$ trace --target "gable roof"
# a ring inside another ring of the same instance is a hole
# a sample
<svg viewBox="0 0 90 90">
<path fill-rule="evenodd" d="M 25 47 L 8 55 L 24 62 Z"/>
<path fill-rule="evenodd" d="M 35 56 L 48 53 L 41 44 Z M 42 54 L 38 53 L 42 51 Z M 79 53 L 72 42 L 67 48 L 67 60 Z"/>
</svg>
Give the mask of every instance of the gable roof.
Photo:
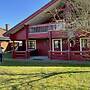
<svg viewBox="0 0 90 90">
<path fill-rule="evenodd" d="M 51 8 L 55 8 L 59 1 L 60 2 L 61 0 L 52 0 L 49 3 L 42 7 L 41 9 L 40 9 L 30 16 L 28 17 L 27 18 L 9 30 L 9 31 L 7 31 L 6 33 L 4 33 L 4 36 L 9 36 L 10 34 L 13 34 L 20 30 L 22 27 L 24 27 L 24 25 L 27 25 L 30 24 L 30 23 L 32 24 L 35 24 L 35 22 L 34 21 L 36 21 L 37 18 L 37 22 L 41 17 L 40 17 L 40 14 L 42 14 L 42 16 L 48 17 L 47 16 L 45 16 L 45 10 L 47 10 L 48 11 L 48 7 L 50 10 Z M 44 17 L 42 17 L 43 19 Z M 31 22 L 33 22 L 33 23 L 31 23 Z M 42 12 L 44 12 L 42 13 Z M 44 13 L 44 15 L 43 14 Z M 30 21 L 32 21 L 30 22 Z M 55 5 L 54 4 L 55 4 Z M 40 18 L 39 18 L 40 17 Z M 42 20 L 41 20 L 42 21 Z"/>
</svg>

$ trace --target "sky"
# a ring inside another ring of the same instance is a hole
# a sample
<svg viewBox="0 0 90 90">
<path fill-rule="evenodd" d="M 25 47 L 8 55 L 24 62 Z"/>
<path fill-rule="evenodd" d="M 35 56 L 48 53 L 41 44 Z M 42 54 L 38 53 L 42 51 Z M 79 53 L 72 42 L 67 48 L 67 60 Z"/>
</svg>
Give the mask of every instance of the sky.
<svg viewBox="0 0 90 90">
<path fill-rule="evenodd" d="M 5 28 L 5 24 L 9 24 L 10 28 L 14 26 L 29 16 L 39 9 L 50 1 L 52 0 L 0 0 L 0 27 Z"/>
</svg>

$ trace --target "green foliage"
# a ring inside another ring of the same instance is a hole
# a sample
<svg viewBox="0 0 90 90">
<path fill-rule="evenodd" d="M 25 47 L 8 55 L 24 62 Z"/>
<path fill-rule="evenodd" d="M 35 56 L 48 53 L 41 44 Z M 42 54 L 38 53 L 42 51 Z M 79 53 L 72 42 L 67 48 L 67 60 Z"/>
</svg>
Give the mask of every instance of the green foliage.
<svg viewBox="0 0 90 90">
<path fill-rule="evenodd" d="M 73 28 L 76 29 L 82 28 L 80 29 L 84 28 L 85 30 L 89 30 L 90 32 L 90 7 L 89 9 L 90 5 L 90 0 L 61 0 L 59 6 L 59 7 L 63 7 L 65 5 L 64 9 L 62 10 L 61 8 L 61 12 L 59 9 L 58 11 L 58 7 L 56 11 L 56 7 L 54 11 L 55 13 L 52 14 L 54 21 L 57 22 L 59 20 L 64 19 L 65 21 L 66 22 L 70 25 L 67 25 L 68 28 L 66 29 L 70 29 L 70 26 L 72 30 Z"/>
<path fill-rule="evenodd" d="M 64 2 L 60 2 L 60 7 L 62 7 L 66 4 Z"/>
<path fill-rule="evenodd" d="M 85 28 L 85 30 L 89 30 L 88 29 L 90 30 L 90 7 L 89 9 L 90 5 L 90 0 L 66 0 L 72 5 L 71 8 L 71 12 L 72 10 L 70 18 L 72 19 L 72 23 L 74 21 L 76 25 L 76 28 Z M 72 8 L 72 6 L 73 6 L 73 7 Z"/>
</svg>

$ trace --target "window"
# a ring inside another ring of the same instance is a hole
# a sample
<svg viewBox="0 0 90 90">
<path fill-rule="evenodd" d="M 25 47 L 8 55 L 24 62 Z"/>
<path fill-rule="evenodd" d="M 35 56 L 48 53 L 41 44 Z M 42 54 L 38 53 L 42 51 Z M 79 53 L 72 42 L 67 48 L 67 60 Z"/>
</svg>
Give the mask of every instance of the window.
<svg viewBox="0 0 90 90">
<path fill-rule="evenodd" d="M 20 45 L 18 46 L 23 46 L 23 42 L 21 41 L 20 40 L 18 44 Z"/>
<path fill-rule="evenodd" d="M 81 40 L 82 48 L 87 48 L 87 39 L 83 39 Z"/>
<path fill-rule="evenodd" d="M 15 44 L 15 50 L 18 51 L 25 51 L 26 50 L 26 46 L 25 41 L 16 41 Z"/>
<path fill-rule="evenodd" d="M 81 38 L 80 41 L 80 51 L 82 51 L 89 50 L 90 48 L 90 39 L 86 38 Z"/>
<path fill-rule="evenodd" d="M 52 43 L 53 47 L 53 51 L 62 51 L 62 39 L 53 39 Z"/>
<path fill-rule="evenodd" d="M 30 40 L 28 43 L 29 50 L 30 49 L 36 49 L 36 40 Z"/>
</svg>

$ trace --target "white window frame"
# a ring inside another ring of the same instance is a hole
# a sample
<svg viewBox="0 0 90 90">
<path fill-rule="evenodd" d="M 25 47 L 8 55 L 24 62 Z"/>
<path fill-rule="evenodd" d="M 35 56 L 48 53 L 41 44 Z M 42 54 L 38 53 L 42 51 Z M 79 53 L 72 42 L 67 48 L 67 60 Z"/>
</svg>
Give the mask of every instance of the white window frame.
<svg viewBox="0 0 90 90">
<path fill-rule="evenodd" d="M 36 48 L 36 40 L 29 40 L 28 42 L 34 41 L 35 43 L 35 50 Z"/>
<path fill-rule="evenodd" d="M 52 39 L 52 51 L 56 51 L 54 49 L 54 41 L 56 40 L 60 40 L 60 50 L 62 53 L 62 39 Z"/>
<path fill-rule="evenodd" d="M 87 39 L 88 40 L 89 39 L 90 41 L 90 38 L 80 38 L 80 51 L 82 52 L 83 51 L 82 48 L 82 39 Z"/>
</svg>

